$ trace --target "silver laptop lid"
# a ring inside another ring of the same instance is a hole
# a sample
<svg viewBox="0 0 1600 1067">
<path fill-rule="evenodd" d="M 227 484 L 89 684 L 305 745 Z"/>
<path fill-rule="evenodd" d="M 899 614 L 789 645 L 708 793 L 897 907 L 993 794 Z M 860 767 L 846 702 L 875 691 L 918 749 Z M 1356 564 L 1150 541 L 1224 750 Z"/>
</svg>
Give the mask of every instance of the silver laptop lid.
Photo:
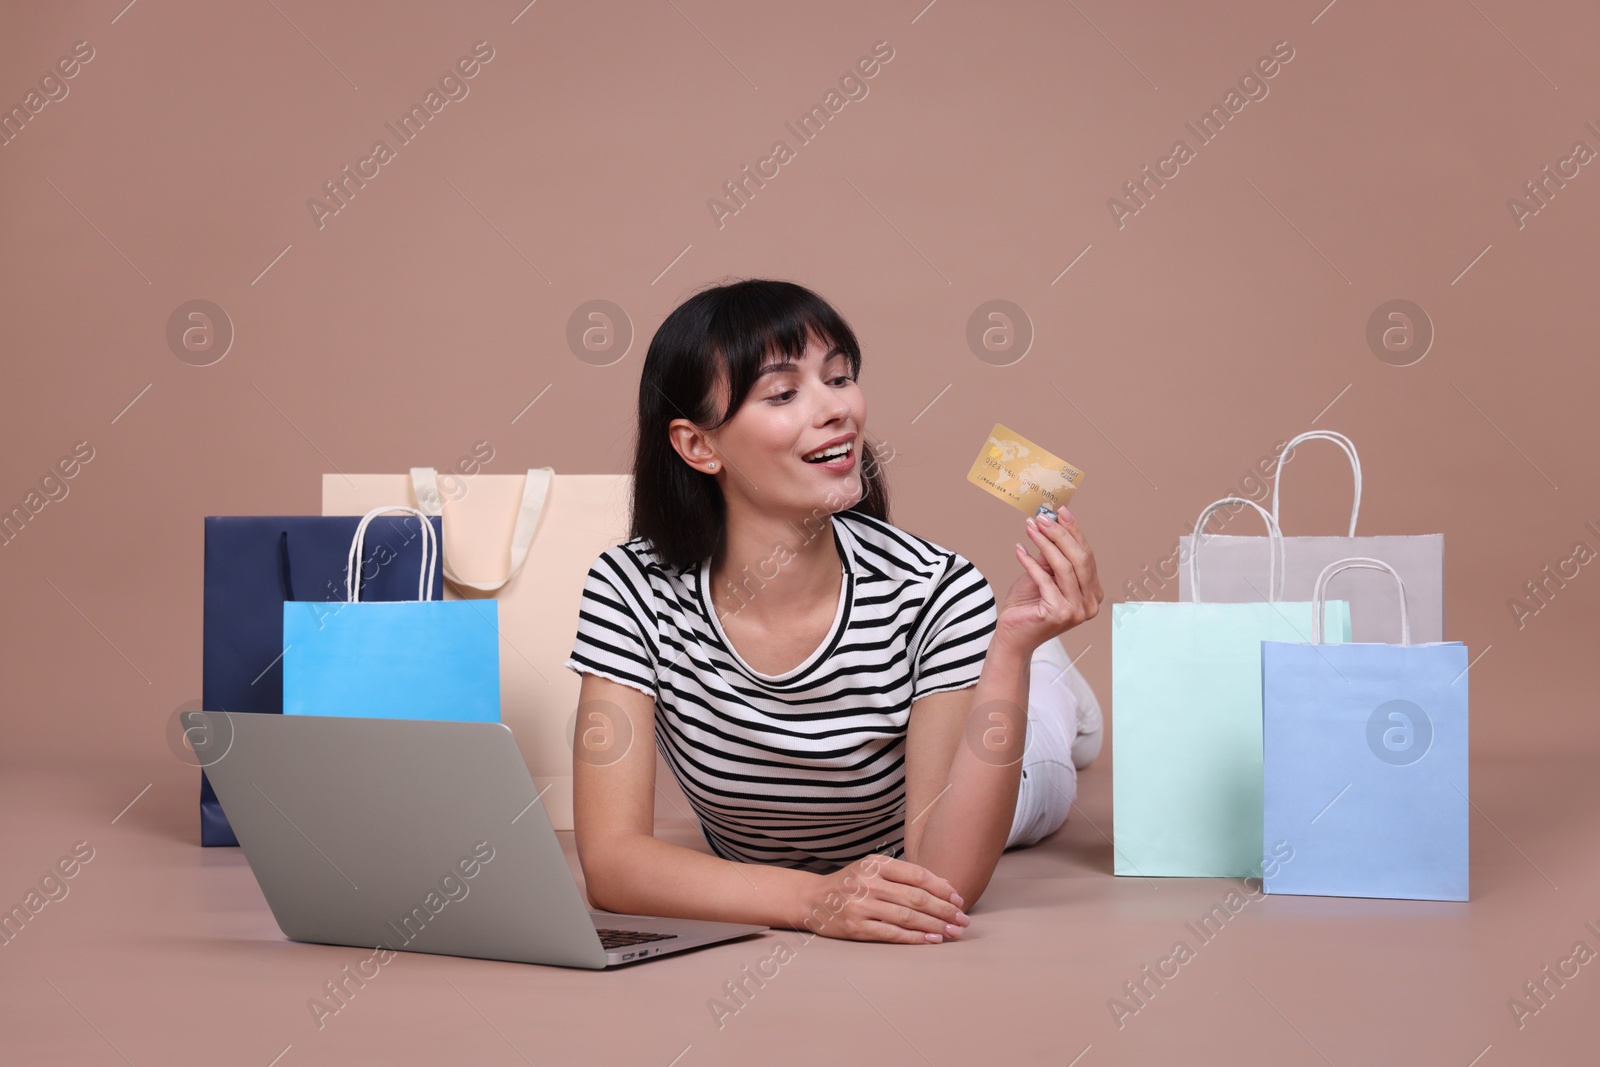
<svg viewBox="0 0 1600 1067">
<path fill-rule="evenodd" d="M 607 965 L 600 940 L 510 729 L 505 724 L 207 712 L 191 712 L 190 742 L 213 786 L 281 930 L 293 940 L 593 968 Z"/>
</svg>

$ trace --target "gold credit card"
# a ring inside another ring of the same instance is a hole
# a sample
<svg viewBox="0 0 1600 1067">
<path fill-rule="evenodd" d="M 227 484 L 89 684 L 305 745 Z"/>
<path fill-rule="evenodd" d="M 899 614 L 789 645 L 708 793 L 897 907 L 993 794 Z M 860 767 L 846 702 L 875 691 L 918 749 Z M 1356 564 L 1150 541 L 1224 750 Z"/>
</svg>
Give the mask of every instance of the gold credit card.
<svg viewBox="0 0 1600 1067">
<path fill-rule="evenodd" d="M 1066 506 L 1086 475 L 1082 470 L 997 423 L 967 476 L 969 481 L 1030 516 L 1043 504 L 1056 512 Z"/>
</svg>

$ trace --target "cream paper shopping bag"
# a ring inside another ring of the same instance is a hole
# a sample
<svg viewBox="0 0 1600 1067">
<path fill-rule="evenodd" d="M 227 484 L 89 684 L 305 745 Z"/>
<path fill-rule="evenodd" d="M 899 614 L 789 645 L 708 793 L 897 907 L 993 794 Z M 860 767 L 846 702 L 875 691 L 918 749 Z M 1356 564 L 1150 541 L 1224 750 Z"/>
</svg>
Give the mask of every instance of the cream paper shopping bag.
<svg viewBox="0 0 1600 1067">
<path fill-rule="evenodd" d="M 493 598 L 499 603 L 501 720 L 512 729 L 552 822 L 557 829 L 573 828 L 571 731 L 581 685 L 579 675 L 563 667 L 575 641 L 582 590 L 589 567 L 603 550 L 628 539 L 631 475 L 556 475 L 552 468 L 532 469 L 525 475 L 478 474 L 468 477 L 447 472 L 442 482 L 433 468 L 412 468 L 408 474 L 324 474 L 322 508 L 323 515 L 362 515 L 379 505 L 404 505 L 442 516 L 445 600 Z"/>
<path fill-rule="evenodd" d="M 1297 445 L 1314 440 L 1330 441 L 1346 453 L 1353 471 L 1353 499 L 1346 536 L 1283 535 L 1282 542 L 1284 568 L 1281 598 L 1291 601 L 1310 601 L 1318 575 L 1331 562 L 1348 557 L 1372 557 L 1385 560 L 1400 574 L 1412 633 L 1418 644 L 1444 641 L 1444 593 L 1443 534 L 1355 535 L 1362 493 L 1361 465 L 1353 442 L 1341 432 L 1316 430 L 1293 437 L 1278 458 L 1273 479 L 1272 519 L 1279 521 L 1279 492 L 1284 463 Z M 1207 574 L 1205 600 L 1211 602 L 1255 602 L 1269 599 L 1258 583 L 1269 548 L 1267 538 L 1226 534 L 1204 535 Z M 1395 643 L 1398 639 L 1401 588 L 1381 586 L 1370 591 L 1353 620 L 1353 640 L 1362 643 Z M 1179 602 L 1196 601 L 1189 568 L 1179 567 Z M 1178 559 L 1191 559 L 1196 549 L 1196 535 L 1181 535 Z"/>
</svg>

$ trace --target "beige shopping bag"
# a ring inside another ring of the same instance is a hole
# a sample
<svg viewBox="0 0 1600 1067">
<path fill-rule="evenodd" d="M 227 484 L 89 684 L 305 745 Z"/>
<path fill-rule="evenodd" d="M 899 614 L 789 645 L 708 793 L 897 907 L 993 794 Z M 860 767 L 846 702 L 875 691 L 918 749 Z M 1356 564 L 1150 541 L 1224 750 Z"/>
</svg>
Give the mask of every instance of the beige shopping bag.
<svg viewBox="0 0 1600 1067">
<path fill-rule="evenodd" d="M 433 468 L 414 468 L 407 474 L 324 474 L 322 508 L 323 515 L 361 515 L 380 505 L 401 504 L 442 516 L 445 600 L 496 598 L 500 628 L 501 720 L 512 729 L 555 828 L 572 829 L 572 753 L 570 735 L 581 683 L 577 674 L 562 667 L 575 641 L 582 590 L 588 570 L 601 551 L 628 538 L 631 475 L 556 475 L 552 468 L 537 468 L 524 475 L 445 475 L 443 493 Z"/>
<path fill-rule="evenodd" d="M 1318 575 L 1331 561 L 1358 556 L 1385 559 L 1402 577 L 1402 586 L 1375 586 L 1353 599 L 1353 640 L 1360 643 L 1396 643 L 1399 639 L 1397 621 L 1403 608 L 1409 612 L 1412 635 L 1418 643 L 1444 642 L 1444 591 L 1443 534 L 1355 535 L 1362 490 L 1361 465 L 1353 442 L 1344 434 L 1331 430 L 1305 432 L 1291 439 L 1279 457 L 1274 475 L 1272 519 L 1279 521 L 1279 492 L 1284 461 L 1303 441 L 1324 440 L 1339 446 L 1351 463 L 1354 495 L 1346 536 L 1283 536 L 1283 583 L 1278 596 L 1287 601 L 1310 601 Z M 1270 546 L 1263 536 L 1203 535 L 1206 560 L 1205 600 L 1209 602 L 1250 602 L 1270 599 L 1258 584 Z M 1190 567 L 1179 568 L 1179 602 L 1196 601 Z M 1197 526 L 1194 534 L 1179 537 L 1179 559 L 1192 559 L 1201 530 Z M 1402 606 L 1398 598 L 1402 587 L 1407 602 Z"/>
</svg>

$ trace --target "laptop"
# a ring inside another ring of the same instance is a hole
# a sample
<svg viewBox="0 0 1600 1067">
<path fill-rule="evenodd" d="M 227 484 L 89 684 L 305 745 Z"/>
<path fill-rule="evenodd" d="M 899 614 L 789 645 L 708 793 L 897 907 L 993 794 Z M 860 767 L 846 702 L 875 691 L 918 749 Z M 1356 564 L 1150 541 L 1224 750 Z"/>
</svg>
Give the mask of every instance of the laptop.
<svg viewBox="0 0 1600 1067">
<path fill-rule="evenodd" d="M 631 964 L 761 932 L 767 926 L 606 913 L 588 910 L 510 728 L 499 722 L 455 722 L 195 711 L 182 713 L 186 736 L 221 803 L 278 925 L 289 940 L 595 969 Z"/>
</svg>

